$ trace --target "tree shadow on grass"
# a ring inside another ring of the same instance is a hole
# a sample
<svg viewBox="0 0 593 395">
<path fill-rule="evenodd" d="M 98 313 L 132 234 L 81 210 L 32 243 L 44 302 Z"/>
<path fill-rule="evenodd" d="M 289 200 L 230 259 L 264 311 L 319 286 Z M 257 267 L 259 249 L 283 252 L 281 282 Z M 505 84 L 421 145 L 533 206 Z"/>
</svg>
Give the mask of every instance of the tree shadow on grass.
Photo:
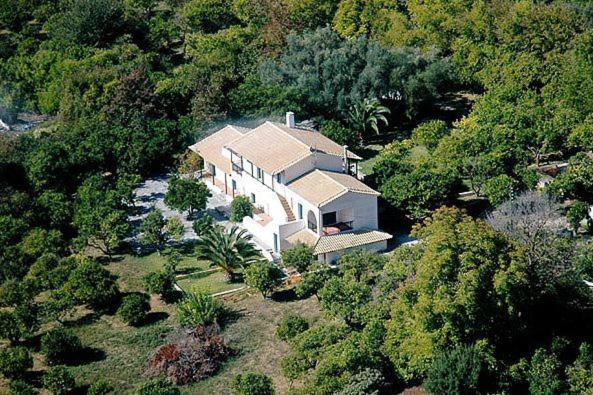
<svg viewBox="0 0 593 395">
<path fill-rule="evenodd" d="M 102 314 L 98 312 L 91 311 L 84 315 L 80 317 L 76 318 L 72 320 L 67 320 L 63 321 L 64 327 L 78 327 L 82 326 L 89 325 L 96 322 L 100 318 Z"/>
<path fill-rule="evenodd" d="M 221 317 L 219 320 L 220 327 L 223 328 L 237 321 L 245 316 L 244 310 L 238 310 L 232 309 L 227 306 L 223 306 L 222 309 Z"/>
<path fill-rule="evenodd" d="M 88 364 L 93 362 L 97 362 L 106 359 L 106 353 L 102 350 L 97 348 L 89 347 L 83 347 L 81 350 L 74 354 L 67 356 L 63 363 L 68 366 L 76 366 Z"/>
<path fill-rule="evenodd" d="M 167 319 L 169 316 L 169 314 L 165 312 L 151 312 L 147 314 L 145 318 L 137 327 L 141 327 L 151 325 Z"/>
<path fill-rule="evenodd" d="M 300 299 L 297 295 L 293 287 L 289 289 L 283 289 L 275 292 L 271 295 L 271 299 L 276 302 L 290 302 L 295 301 Z"/>
</svg>

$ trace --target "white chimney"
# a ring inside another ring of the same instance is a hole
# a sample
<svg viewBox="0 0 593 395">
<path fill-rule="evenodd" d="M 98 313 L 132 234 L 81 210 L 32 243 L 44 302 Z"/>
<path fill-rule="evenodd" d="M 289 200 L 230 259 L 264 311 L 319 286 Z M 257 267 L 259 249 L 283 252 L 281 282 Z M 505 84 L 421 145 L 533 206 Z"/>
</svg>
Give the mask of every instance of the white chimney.
<svg viewBox="0 0 593 395">
<path fill-rule="evenodd" d="M 343 171 L 346 175 L 347 174 L 349 173 L 348 152 L 348 147 L 347 145 L 343 145 L 343 155 L 342 159 Z"/>
<path fill-rule="evenodd" d="M 287 112 L 286 115 L 286 126 L 290 128 L 294 128 L 295 126 L 295 114 L 292 112 Z"/>
</svg>

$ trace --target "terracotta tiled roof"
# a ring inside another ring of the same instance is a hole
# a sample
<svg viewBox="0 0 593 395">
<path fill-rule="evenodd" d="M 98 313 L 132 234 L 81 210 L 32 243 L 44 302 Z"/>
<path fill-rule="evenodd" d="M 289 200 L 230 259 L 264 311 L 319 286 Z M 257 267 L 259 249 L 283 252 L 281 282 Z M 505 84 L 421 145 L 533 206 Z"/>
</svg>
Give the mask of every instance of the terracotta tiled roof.
<svg viewBox="0 0 593 395">
<path fill-rule="evenodd" d="M 392 238 L 392 235 L 384 232 L 376 231 L 357 231 L 353 232 L 350 232 L 327 236 L 320 237 L 314 249 L 314 255 L 338 251 L 350 248 L 353 248 L 375 243 L 388 240 Z"/>
<path fill-rule="evenodd" d="M 327 137 L 316 131 L 308 129 L 290 128 L 283 124 L 273 123 L 276 126 L 300 141 L 310 147 L 315 147 L 317 151 L 331 155 L 342 157 L 343 155 L 343 147 Z M 347 151 L 348 158 L 357 160 L 361 160 L 362 158 L 350 151 Z"/>
<path fill-rule="evenodd" d="M 237 153 L 255 164 L 266 172 L 272 174 L 277 174 L 299 161 L 313 154 L 314 149 L 320 152 L 336 156 L 343 156 L 343 147 L 317 132 L 304 129 L 289 128 L 281 124 L 269 122 L 265 122 L 240 138 L 228 143 L 226 147 Z M 347 150 L 348 157 L 352 159 L 361 159 L 356 155 Z"/>
<path fill-rule="evenodd" d="M 195 152 L 207 161 L 213 164 L 227 173 L 231 173 L 231 164 L 230 159 L 223 156 L 222 151 L 223 147 L 228 143 L 239 138 L 250 130 L 245 128 L 229 125 L 227 126 L 189 147 L 193 151 Z"/>
<path fill-rule="evenodd" d="M 379 193 L 355 178 L 345 174 L 320 170 L 316 169 L 302 176 L 287 184 L 288 188 L 315 206 L 320 207 L 349 192 L 373 195 L 379 196 Z"/>
<path fill-rule="evenodd" d="M 319 236 L 315 234 L 315 233 L 308 229 L 303 229 L 287 237 L 286 239 L 290 244 L 295 245 L 301 243 L 307 245 L 314 248 L 316 244 L 319 239 Z"/>
<path fill-rule="evenodd" d="M 309 147 L 286 133 L 271 122 L 266 122 L 240 138 L 228 143 L 226 147 L 247 159 L 268 173 L 275 174 L 280 172 L 295 163 L 312 154 Z"/>
</svg>

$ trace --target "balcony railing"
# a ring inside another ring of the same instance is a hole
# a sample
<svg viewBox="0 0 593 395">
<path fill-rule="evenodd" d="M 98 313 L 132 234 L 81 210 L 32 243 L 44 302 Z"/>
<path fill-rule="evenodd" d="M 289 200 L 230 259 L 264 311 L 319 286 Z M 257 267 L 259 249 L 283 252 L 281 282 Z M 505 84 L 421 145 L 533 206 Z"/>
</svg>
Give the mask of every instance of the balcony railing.
<svg viewBox="0 0 593 395">
<path fill-rule="evenodd" d="M 329 225 L 324 225 L 323 228 L 323 234 L 326 235 L 332 235 L 353 230 L 353 221 L 344 221 L 346 222 L 341 222 Z"/>
<path fill-rule="evenodd" d="M 232 170 L 239 174 L 241 174 L 243 170 L 242 166 L 238 164 L 234 163 L 232 163 Z"/>
</svg>

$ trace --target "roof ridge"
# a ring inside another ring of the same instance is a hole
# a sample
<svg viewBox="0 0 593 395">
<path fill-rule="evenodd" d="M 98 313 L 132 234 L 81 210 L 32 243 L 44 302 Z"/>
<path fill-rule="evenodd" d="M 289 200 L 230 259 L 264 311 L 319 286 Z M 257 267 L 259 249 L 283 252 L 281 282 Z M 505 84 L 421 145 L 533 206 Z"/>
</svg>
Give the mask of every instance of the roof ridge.
<svg viewBox="0 0 593 395">
<path fill-rule="evenodd" d="M 305 147 L 310 150 L 313 148 L 303 142 L 297 138 L 288 133 L 280 127 L 279 127 L 277 123 L 269 121 L 264 122 L 270 124 L 276 129 L 292 139 Z"/>
<path fill-rule="evenodd" d="M 231 142 L 237 140 L 238 138 L 242 137 L 243 134 L 239 131 L 233 128 L 233 125 L 227 124 L 225 126 L 206 136 L 200 140 L 197 141 L 193 144 L 190 147 L 202 142 L 204 142 L 212 138 L 218 134 L 220 132 L 227 128 L 231 128 L 232 129 L 236 132 L 242 135 L 240 136 L 239 136 L 235 139 L 231 140 Z M 226 147 L 226 144 L 231 143 L 229 142 L 228 141 L 225 145 Z"/>
</svg>

